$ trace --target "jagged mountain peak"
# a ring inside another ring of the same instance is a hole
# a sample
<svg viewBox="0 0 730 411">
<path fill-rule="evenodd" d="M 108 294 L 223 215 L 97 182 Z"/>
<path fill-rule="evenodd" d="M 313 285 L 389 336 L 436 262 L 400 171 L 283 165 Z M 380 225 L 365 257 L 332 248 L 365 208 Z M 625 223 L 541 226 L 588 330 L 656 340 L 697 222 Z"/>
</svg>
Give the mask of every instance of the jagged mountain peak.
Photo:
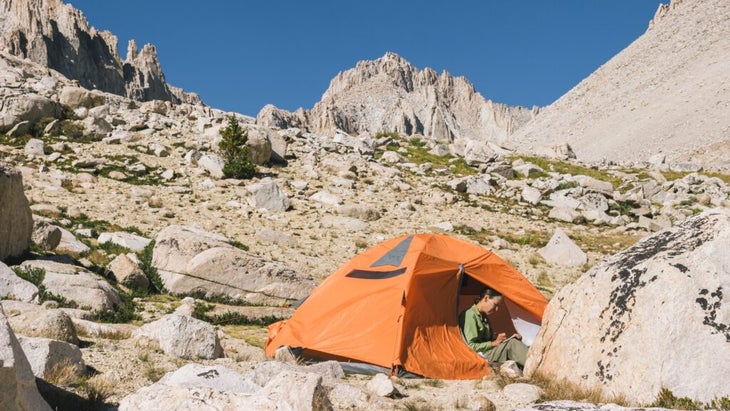
<svg viewBox="0 0 730 411">
<path fill-rule="evenodd" d="M 431 140 L 449 142 L 461 142 L 462 147 L 469 141 L 504 141 L 518 127 L 531 119 L 534 114 L 532 110 L 495 103 L 482 97 L 465 77 L 454 77 L 445 70 L 440 76 L 431 68 L 419 69 L 394 52 L 388 52 L 378 59 L 360 61 L 352 68 L 338 73 L 331 81 L 321 100 L 310 110 L 303 110 L 293 114 L 269 107 L 262 109 L 257 119 L 260 124 L 279 127 L 298 126 L 321 134 L 331 134 L 339 130 L 355 135 L 366 133 L 374 134 L 381 131 L 392 131 L 407 135 L 421 135 Z"/>
<path fill-rule="evenodd" d="M 354 68 L 341 72 L 330 82 L 330 86 L 323 96 L 322 101 L 330 96 L 355 87 L 367 81 L 374 81 L 378 79 L 385 85 L 389 84 L 396 88 L 411 92 L 417 87 L 434 85 L 440 83 L 447 87 L 456 83 L 466 91 L 476 92 L 472 84 L 464 77 L 455 78 L 445 70 L 439 76 L 435 70 L 427 67 L 422 70 L 414 66 L 404 58 L 393 52 L 388 52 L 383 56 L 374 60 L 360 60 Z"/>
<path fill-rule="evenodd" d="M 198 96 L 167 85 L 165 81 L 154 46 L 146 45 L 139 54 L 130 43 L 126 60 L 122 61 L 119 55 L 117 37 L 107 31 L 99 31 L 90 25 L 83 13 L 69 4 L 65 4 L 60 0 L 0 0 L 0 48 L 12 55 L 24 58 L 58 71 L 70 79 L 77 80 L 82 87 L 96 89 L 144 101 L 156 99 L 177 102 L 200 103 Z"/>
</svg>

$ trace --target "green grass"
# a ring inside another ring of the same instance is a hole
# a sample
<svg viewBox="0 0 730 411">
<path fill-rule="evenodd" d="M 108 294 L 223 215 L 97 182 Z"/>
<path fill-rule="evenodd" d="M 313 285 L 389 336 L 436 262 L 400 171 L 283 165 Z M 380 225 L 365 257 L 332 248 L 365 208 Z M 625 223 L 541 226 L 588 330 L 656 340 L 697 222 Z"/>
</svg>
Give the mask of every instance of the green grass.
<svg viewBox="0 0 730 411">
<path fill-rule="evenodd" d="M 219 314 L 210 315 L 209 312 L 215 308 L 215 305 L 205 302 L 195 302 L 194 316 L 199 319 L 215 325 L 244 325 L 267 326 L 282 319 L 275 316 L 267 316 L 252 318 L 237 312 L 229 311 Z"/>
<path fill-rule="evenodd" d="M 417 138 L 413 138 L 404 146 L 405 152 L 400 152 L 401 146 L 399 142 L 395 141 L 385 147 L 385 151 L 395 151 L 402 155 L 410 162 L 416 164 L 421 164 L 430 163 L 433 167 L 433 171 L 444 170 L 449 170 L 452 174 L 464 176 L 478 174 L 477 170 L 466 163 L 463 158 L 450 155 L 440 156 L 429 153 L 426 147 L 426 143 Z M 383 150 L 376 150 L 375 158 L 382 158 Z"/>
<path fill-rule="evenodd" d="M 548 233 L 538 230 L 525 230 L 525 233 L 519 235 L 503 230 L 491 230 L 483 229 L 477 230 L 471 227 L 464 225 L 458 225 L 453 228 L 455 232 L 466 236 L 479 243 L 490 243 L 494 237 L 498 237 L 510 243 L 525 246 L 531 246 L 535 248 L 543 248 L 548 242 L 550 237 Z"/>
<path fill-rule="evenodd" d="M 146 172 L 142 176 L 129 171 L 129 166 L 126 165 L 110 164 L 105 166 L 95 171 L 99 175 L 108 178 L 111 173 L 115 171 L 123 173 L 126 177 L 119 181 L 134 185 L 149 185 L 154 186 L 163 184 L 163 181 L 157 172 L 157 168 L 153 168 L 146 166 Z"/>
<path fill-rule="evenodd" d="M 249 251 L 249 247 L 246 245 L 238 241 L 234 240 L 229 240 L 229 244 L 236 248 L 240 249 L 244 251 Z"/>
<path fill-rule="evenodd" d="M 75 227 L 80 226 L 91 229 L 97 233 L 108 232 L 119 232 L 121 231 L 136 234 L 144 237 L 144 235 L 139 228 L 133 226 L 123 227 L 105 220 L 92 219 L 85 214 L 81 213 L 78 217 L 72 217 L 66 214 L 66 212 L 62 210 L 62 217 L 71 221 L 70 225 Z"/>
<path fill-rule="evenodd" d="M 562 174 L 579 175 L 584 175 L 603 181 L 610 182 L 616 190 L 621 185 L 622 179 L 609 173 L 608 171 L 600 170 L 595 169 L 560 161 L 551 160 L 539 157 L 529 156 L 514 156 L 510 158 L 513 161 L 519 158 L 525 161 L 536 165 L 544 170 L 557 172 Z"/>
<path fill-rule="evenodd" d="M 98 248 L 107 252 L 105 253 L 118 255 L 130 253 L 132 251 L 128 248 L 112 242 L 108 241 L 99 244 Z"/>
<path fill-rule="evenodd" d="M 380 131 L 376 133 L 374 137 L 375 139 L 379 139 L 383 137 L 389 137 L 393 139 L 398 140 L 402 137 L 396 132 L 388 131 Z"/>
<path fill-rule="evenodd" d="M 0 135 L 0 145 L 5 145 L 17 148 L 23 148 L 32 137 L 32 136 L 28 135 L 20 136 L 11 136 L 3 134 L 4 135 Z"/>
<path fill-rule="evenodd" d="M 574 188 L 578 187 L 580 185 L 576 182 L 574 181 L 570 181 L 568 182 L 563 182 L 558 185 L 553 191 L 559 191 L 567 189 Z"/>
<path fill-rule="evenodd" d="M 658 395 L 654 403 L 651 404 L 650 407 L 657 407 L 673 409 L 692 410 L 730 410 L 730 397 L 717 398 L 707 403 L 693 400 L 687 397 L 676 397 L 670 390 L 663 388 Z"/>
</svg>

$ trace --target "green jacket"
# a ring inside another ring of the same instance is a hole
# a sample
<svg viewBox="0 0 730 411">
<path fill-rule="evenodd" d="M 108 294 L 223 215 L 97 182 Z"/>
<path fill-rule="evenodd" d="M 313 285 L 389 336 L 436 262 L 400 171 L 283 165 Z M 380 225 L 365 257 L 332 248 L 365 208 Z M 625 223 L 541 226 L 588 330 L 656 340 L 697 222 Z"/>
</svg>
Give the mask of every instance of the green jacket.
<svg viewBox="0 0 730 411">
<path fill-rule="evenodd" d="M 471 307 L 460 314 L 459 319 L 459 326 L 467 343 L 474 351 L 483 353 L 494 348 L 491 342 L 493 338 L 491 328 L 487 318 L 480 313 L 475 304 Z"/>
</svg>

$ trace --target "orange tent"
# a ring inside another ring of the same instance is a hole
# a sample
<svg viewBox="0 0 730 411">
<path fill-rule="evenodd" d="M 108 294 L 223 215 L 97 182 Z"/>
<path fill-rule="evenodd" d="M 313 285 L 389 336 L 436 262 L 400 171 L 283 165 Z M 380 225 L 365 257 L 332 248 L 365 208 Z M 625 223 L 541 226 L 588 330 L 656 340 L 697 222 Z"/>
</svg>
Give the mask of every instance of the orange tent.
<svg viewBox="0 0 730 411">
<path fill-rule="evenodd" d="M 295 311 L 291 318 L 270 325 L 265 353 L 273 357 L 277 349 L 283 345 L 302 348 L 302 356 L 309 358 L 371 364 L 389 369 L 393 372 L 405 371 L 428 378 L 455 379 L 478 378 L 489 373 L 488 363 L 465 344 L 458 326 L 458 314 L 472 304 L 485 285 L 500 291 L 504 295 L 503 306 L 490 321 L 497 332 L 520 332 L 528 346 L 537 333 L 547 301 L 533 285 L 510 265 L 490 251 L 469 242 L 443 235 L 415 234 L 388 240 L 363 252 L 338 269 L 320 284 Z"/>
</svg>

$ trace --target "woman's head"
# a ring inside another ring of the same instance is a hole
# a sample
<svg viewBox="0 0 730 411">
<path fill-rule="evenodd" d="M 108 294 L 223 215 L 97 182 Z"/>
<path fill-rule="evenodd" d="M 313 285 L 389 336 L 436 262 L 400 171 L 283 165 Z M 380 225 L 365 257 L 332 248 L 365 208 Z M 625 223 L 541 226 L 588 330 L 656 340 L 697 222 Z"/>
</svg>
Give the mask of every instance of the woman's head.
<svg viewBox="0 0 730 411">
<path fill-rule="evenodd" d="M 496 290 L 488 287 L 486 287 L 481 291 L 480 295 L 480 299 L 487 297 L 491 298 L 496 297 L 502 297 L 502 294 Z"/>
<path fill-rule="evenodd" d="M 503 297 L 501 293 L 491 288 L 487 287 L 480 292 L 480 298 L 477 303 L 477 307 L 479 311 L 486 315 L 491 314 L 495 312 L 499 309 L 499 305 L 502 301 Z"/>
</svg>

